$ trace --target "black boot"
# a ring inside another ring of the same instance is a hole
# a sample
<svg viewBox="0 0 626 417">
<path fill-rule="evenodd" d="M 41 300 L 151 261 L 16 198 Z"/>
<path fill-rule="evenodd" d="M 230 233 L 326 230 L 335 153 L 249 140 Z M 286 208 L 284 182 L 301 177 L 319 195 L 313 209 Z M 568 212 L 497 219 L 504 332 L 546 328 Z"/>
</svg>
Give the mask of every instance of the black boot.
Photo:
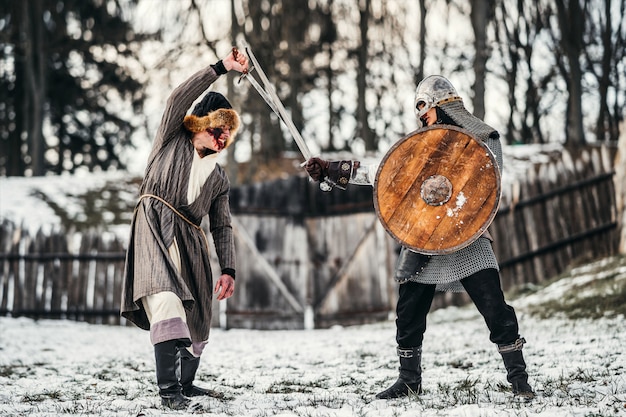
<svg viewBox="0 0 626 417">
<path fill-rule="evenodd" d="M 526 343 L 525 338 L 519 338 L 514 343 L 507 345 L 498 345 L 498 350 L 502 357 L 507 371 L 507 380 L 512 384 L 512 391 L 515 396 L 530 400 L 536 396 L 528 382 L 528 375 L 526 371 L 526 366 L 522 352 L 523 344 Z"/>
<path fill-rule="evenodd" d="M 172 340 L 163 342 L 154 345 L 156 363 L 156 371 L 157 383 L 159 390 L 159 394 L 162 400 L 162 405 L 175 410 L 186 410 L 192 402 L 182 394 L 182 388 L 180 383 L 181 363 L 180 354 L 177 340 Z"/>
<path fill-rule="evenodd" d="M 400 365 L 399 372 L 399 376 L 396 382 L 389 388 L 375 396 L 379 399 L 390 399 L 402 397 L 409 395 L 410 393 L 421 394 L 421 384 L 422 380 L 421 375 L 421 346 L 418 347 L 408 348 L 397 347 L 397 351 L 399 358 Z"/>
<path fill-rule="evenodd" d="M 181 349 L 181 376 L 180 380 L 182 387 L 182 392 L 185 397 L 208 396 L 215 398 L 223 398 L 224 394 L 208 389 L 200 388 L 193 384 L 200 360 L 200 358 L 192 355 L 188 349 Z"/>
</svg>

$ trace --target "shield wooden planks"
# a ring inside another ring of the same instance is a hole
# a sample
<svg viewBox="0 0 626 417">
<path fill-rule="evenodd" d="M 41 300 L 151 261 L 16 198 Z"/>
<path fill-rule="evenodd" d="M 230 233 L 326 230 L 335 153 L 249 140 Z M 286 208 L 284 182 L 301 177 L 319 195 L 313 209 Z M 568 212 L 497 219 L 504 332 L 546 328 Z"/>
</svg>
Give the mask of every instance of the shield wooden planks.
<svg viewBox="0 0 626 417">
<path fill-rule="evenodd" d="M 464 129 L 447 125 L 436 125 L 417 130 L 400 139 L 385 155 L 377 171 L 374 187 L 374 203 L 376 212 L 386 230 L 398 241 L 416 252 L 433 255 L 452 253 L 470 244 L 484 233 L 495 217 L 499 204 L 501 192 L 500 173 L 494 156 L 487 146 Z"/>
</svg>

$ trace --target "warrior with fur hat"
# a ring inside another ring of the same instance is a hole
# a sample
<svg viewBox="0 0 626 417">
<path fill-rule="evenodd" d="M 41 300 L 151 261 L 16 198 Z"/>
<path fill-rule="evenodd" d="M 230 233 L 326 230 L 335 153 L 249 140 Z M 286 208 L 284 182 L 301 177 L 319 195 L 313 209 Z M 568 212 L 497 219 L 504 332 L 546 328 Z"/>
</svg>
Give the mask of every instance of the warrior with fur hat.
<svg viewBox="0 0 626 417">
<path fill-rule="evenodd" d="M 248 67 L 247 58 L 234 49 L 226 58 L 197 72 L 176 88 L 169 97 L 148 161 L 137 205 L 134 212 L 126 261 L 121 307 L 121 315 L 143 329 L 149 330 L 155 353 L 157 386 L 164 406 L 175 409 L 185 409 L 193 405 L 188 397 L 220 394 L 193 385 L 202 352 L 208 340 L 212 316 L 211 301 L 214 292 L 220 301 L 233 295 L 235 284 L 235 253 L 229 204 L 230 184 L 225 172 L 217 162 L 217 156 L 233 142 L 239 125 L 238 114 L 223 95 L 213 91 L 207 92 L 188 115 L 188 110 L 219 76 L 231 70 L 246 72 Z M 222 273 L 214 284 L 209 259 L 209 242 L 200 224 L 206 215 Z"/>
<path fill-rule="evenodd" d="M 390 399 L 420 393 L 422 386 L 421 358 L 423 337 L 426 329 L 426 318 L 436 291 L 466 291 L 484 319 L 490 332 L 490 338 L 502 356 L 514 395 L 530 399 L 535 396 L 529 383 L 522 348 L 525 341 L 519 334 L 518 323 L 515 311 L 505 301 L 500 281 L 499 268 L 491 243 L 490 236 L 486 233 L 467 246 L 453 253 L 438 255 L 422 255 L 402 246 L 395 268 L 395 278 L 399 283 L 399 295 L 396 308 L 396 341 L 400 365 L 398 379 L 393 385 L 375 396 L 380 399 Z M 450 81 L 441 76 L 429 76 L 417 85 L 415 101 L 415 113 L 421 125 L 428 126 L 439 124 L 456 126 L 464 129 L 486 144 L 494 155 L 500 169 L 502 169 L 502 152 L 498 132 L 466 110 L 460 97 Z M 343 189 L 348 184 L 374 185 L 378 164 L 364 165 L 357 161 L 329 161 L 312 157 L 306 164 L 307 173 L 316 181 L 325 180 Z"/>
</svg>

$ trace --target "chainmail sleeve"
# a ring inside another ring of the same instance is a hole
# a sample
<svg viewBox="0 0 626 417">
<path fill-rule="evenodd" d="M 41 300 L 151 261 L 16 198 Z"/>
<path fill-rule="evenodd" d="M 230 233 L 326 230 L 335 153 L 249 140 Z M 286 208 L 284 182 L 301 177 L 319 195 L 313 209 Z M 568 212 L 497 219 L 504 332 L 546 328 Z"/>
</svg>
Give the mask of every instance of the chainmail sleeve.
<svg viewBox="0 0 626 417">
<path fill-rule="evenodd" d="M 502 173 L 503 163 L 503 159 L 502 146 L 499 137 L 494 137 L 497 135 L 492 135 L 486 140 L 484 142 L 493 154 L 497 162 L 500 173 Z"/>
<path fill-rule="evenodd" d="M 360 164 L 359 166 L 353 174 L 349 182 L 350 184 L 361 185 L 369 185 L 373 186 L 378 168 L 380 163 L 375 163 L 373 164 Z"/>
</svg>

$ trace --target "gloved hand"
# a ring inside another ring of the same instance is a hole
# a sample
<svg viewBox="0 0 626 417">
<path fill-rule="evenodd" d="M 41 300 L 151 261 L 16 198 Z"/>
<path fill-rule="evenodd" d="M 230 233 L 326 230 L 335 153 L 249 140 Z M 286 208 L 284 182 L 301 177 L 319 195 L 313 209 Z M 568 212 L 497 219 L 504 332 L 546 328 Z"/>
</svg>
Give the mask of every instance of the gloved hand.
<svg viewBox="0 0 626 417">
<path fill-rule="evenodd" d="M 316 157 L 311 157 L 307 162 L 305 166 L 306 171 L 311 177 L 315 181 L 320 181 L 327 177 L 330 164 L 330 162 Z"/>
</svg>

